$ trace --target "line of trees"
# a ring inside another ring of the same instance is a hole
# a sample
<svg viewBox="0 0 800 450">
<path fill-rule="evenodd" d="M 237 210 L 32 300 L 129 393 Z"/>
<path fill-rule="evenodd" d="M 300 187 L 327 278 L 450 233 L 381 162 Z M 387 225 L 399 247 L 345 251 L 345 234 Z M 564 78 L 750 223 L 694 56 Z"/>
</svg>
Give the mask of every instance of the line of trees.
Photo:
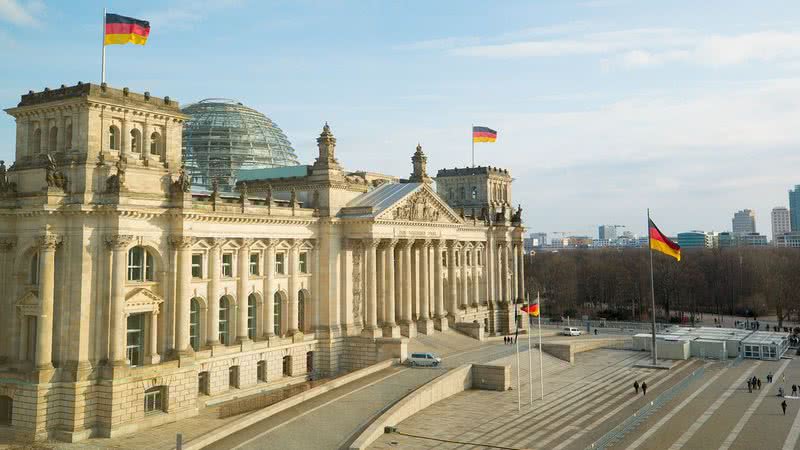
<svg viewBox="0 0 800 450">
<path fill-rule="evenodd" d="M 692 321 L 697 313 L 754 316 L 775 314 L 779 323 L 791 317 L 800 319 L 800 250 L 779 248 L 735 248 L 731 249 L 684 249 L 681 262 L 657 253 L 653 254 L 655 298 L 658 320 L 680 320 L 687 316 Z M 543 306 L 544 315 L 579 317 L 585 315 L 595 318 L 602 317 L 611 320 L 648 320 L 651 302 L 650 289 L 649 254 L 647 249 L 609 249 L 605 250 L 572 250 L 556 252 L 540 252 L 532 256 L 526 256 L 525 268 L 527 289 L 531 292 L 540 291 L 546 302 Z"/>
</svg>

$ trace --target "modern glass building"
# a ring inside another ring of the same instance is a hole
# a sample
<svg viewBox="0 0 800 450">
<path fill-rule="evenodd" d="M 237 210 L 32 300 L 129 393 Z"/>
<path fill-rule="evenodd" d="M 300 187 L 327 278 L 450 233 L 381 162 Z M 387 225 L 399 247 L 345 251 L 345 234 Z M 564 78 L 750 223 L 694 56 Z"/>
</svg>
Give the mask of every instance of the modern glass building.
<svg viewBox="0 0 800 450">
<path fill-rule="evenodd" d="M 240 169 L 256 169 L 299 165 L 295 151 L 283 131 L 269 118 L 263 114 L 236 101 L 227 99 L 206 99 L 183 108 L 182 112 L 190 116 L 183 129 L 183 157 L 194 188 L 210 190 L 214 179 L 218 181 L 220 191 L 232 191 Z"/>
<path fill-rule="evenodd" d="M 678 245 L 682 248 L 710 248 L 714 247 L 714 240 L 715 236 L 714 234 L 696 230 L 693 231 L 678 233 L 677 237 Z"/>
<path fill-rule="evenodd" d="M 791 225 L 791 231 L 795 232 L 800 231 L 800 185 L 795 185 L 794 189 L 789 191 L 789 202 Z"/>
</svg>

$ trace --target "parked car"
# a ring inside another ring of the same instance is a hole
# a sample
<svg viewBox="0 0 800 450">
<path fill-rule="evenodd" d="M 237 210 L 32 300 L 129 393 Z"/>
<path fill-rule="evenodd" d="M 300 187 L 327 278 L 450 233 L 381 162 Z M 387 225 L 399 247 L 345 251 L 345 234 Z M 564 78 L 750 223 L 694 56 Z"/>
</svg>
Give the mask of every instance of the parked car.
<svg viewBox="0 0 800 450">
<path fill-rule="evenodd" d="M 416 366 L 422 366 L 437 367 L 441 362 L 442 359 L 431 353 L 412 353 L 408 359 L 409 365 L 413 367 Z"/>
<path fill-rule="evenodd" d="M 581 330 L 577 328 L 571 327 L 565 327 L 562 331 L 562 335 L 567 336 L 580 336 L 581 334 Z"/>
</svg>

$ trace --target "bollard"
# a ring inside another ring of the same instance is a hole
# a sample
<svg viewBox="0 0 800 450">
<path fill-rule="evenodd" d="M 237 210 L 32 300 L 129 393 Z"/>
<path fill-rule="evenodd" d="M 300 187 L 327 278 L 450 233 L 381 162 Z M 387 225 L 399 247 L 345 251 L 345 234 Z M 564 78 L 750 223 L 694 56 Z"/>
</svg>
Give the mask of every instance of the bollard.
<svg viewBox="0 0 800 450">
<path fill-rule="evenodd" d="M 182 450 L 182 435 L 181 433 L 177 433 L 176 438 L 176 450 Z"/>
</svg>

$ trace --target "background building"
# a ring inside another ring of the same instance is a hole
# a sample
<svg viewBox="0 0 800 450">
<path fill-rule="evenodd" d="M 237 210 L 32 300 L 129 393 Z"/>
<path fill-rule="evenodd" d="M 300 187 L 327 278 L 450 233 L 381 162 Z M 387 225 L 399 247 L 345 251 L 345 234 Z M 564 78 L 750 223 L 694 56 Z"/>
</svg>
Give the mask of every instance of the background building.
<svg viewBox="0 0 800 450">
<path fill-rule="evenodd" d="M 749 209 L 743 209 L 735 213 L 732 220 L 732 230 L 734 234 L 743 234 L 754 233 L 756 232 L 755 215 L 753 211 Z"/>
<path fill-rule="evenodd" d="M 779 236 L 792 231 L 790 213 L 786 207 L 774 207 L 771 212 L 772 237 L 774 242 Z"/>
<path fill-rule="evenodd" d="M 707 232 L 696 230 L 678 233 L 677 237 L 677 241 L 681 248 L 712 248 L 715 246 L 716 234 L 712 232 Z"/>
<path fill-rule="evenodd" d="M 617 228 L 622 227 L 619 225 L 600 225 L 598 228 L 598 238 L 601 240 L 612 241 L 617 238 Z"/>
<path fill-rule="evenodd" d="M 193 185 L 201 189 L 212 190 L 212 181 L 216 179 L 222 192 L 230 192 L 237 181 L 237 176 L 240 169 L 252 169 L 294 166 L 299 164 L 296 154 L 285 134 L 272 120 L 261 113 L 234 100 L 222 99 L 206 99 L 183 108 L 182 113 L 189 116 L 183 129 L 183 159 L 191 178 Z"/>
<path fill-rule="evenodd" d="M 793 232 L 800 231 L 800 185 L 795 185 L 794 189 L 789 191 L 789 207 L 790 211 L 791 229 Z"/>
</svg>

